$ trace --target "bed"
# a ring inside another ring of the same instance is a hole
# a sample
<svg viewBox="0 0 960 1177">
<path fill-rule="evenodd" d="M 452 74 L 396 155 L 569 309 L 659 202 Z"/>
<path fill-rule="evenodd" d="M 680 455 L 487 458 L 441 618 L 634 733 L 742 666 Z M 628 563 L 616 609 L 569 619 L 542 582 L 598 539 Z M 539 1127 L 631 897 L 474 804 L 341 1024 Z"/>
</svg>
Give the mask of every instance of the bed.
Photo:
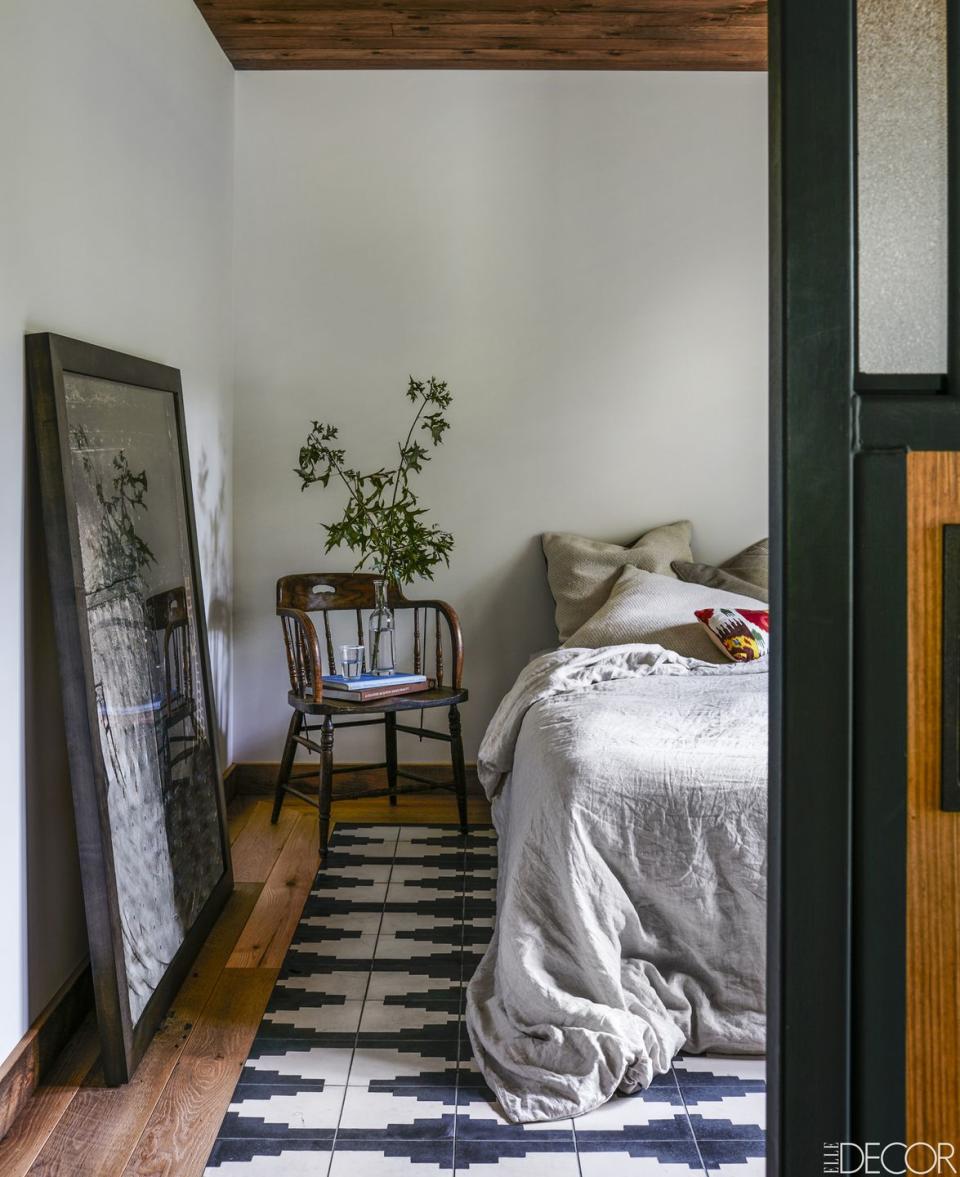
<svg viewBox="0 0 960 1177">
<path fill-rule="evenodd" d="M 620 1091 L 634 1091 L 667 1071 L 676 1052 L 763 1053 L 765 1020 L 767 685 L 766 660 L 744 664 L 705 662 L 646 641 L 589 648 L 562 648 L 534 659 L 504 699 L 482 743 L 478 768 L 499 835 L 498 913 L 493 939 L 467 990 L 466 1022 L 477 1062 L 510 1121 L 546 1121 L 587 1113 Z"/>
</svg>

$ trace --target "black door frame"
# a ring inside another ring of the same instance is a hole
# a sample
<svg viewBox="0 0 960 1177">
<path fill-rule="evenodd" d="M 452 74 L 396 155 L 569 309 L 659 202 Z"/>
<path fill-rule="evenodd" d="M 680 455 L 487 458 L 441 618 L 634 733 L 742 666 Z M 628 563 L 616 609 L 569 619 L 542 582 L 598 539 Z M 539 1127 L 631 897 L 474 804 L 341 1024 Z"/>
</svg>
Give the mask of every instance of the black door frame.
<svg viewBox="0 0 960 1177">
<path fill-rule="evenodd" d="M 776 635 L 770 666 L 770 898 L 768 1052 L 768 1173 L 773 1177 L 810 1177 L 823 1171 L 823 1145 L 849 1139 L 850 1077 L 850 828 L 852 741 L 852 373 L 851 124 L 852 0 L 772 0 L 770 14 L 771 426 L 771 609 Z"/>
<path fill-rule="evenodd" d="M 960 0 L 948 0 L 948 372 L 864 377 L 856 365 L 856 0 L 770 0 L 771 284 L 771 606 L 778 636 L 771 659 L 769 1034 L 768 1171 L 771 1177 L 807 1177 L 824 1172 L 824 1144 L 905 1139 L 907 667 L 906 454 L 911 450 L 960 450 L 960 134 L 954 112 L 960 99 Z"/>
</svg>

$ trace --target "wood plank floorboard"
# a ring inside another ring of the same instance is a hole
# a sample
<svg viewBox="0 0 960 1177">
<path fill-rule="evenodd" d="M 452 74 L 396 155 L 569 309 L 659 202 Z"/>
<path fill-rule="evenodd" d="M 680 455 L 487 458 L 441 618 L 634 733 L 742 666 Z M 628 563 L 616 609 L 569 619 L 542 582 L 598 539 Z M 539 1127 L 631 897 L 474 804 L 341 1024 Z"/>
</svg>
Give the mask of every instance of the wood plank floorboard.
<svg viewBox="0 0 960 1177">
<path fill-rule="evenodd" d="M 271 824 L 270 819 L 272 807 L 272 801 L 258 800 L 232 847 L 232 854 L 234 877 L 236 882 L 265 882 L 299 816 L 297 806 L 285 804 L 276 825 Z"/>
<path fill-rule="evenodd" d="M 95 1015 L 91 1013 L 72 1038 L 53 1066 L 47 1077 L 37 1089 L 0 1144 L 0 1173 L 7 1177 L 24 1177 L 61 1119 L 84 1079 L 96 1062 L 99 1052 Z"/>
<path fill-rule="evenodd" d="M 335 827 L 336 821 L 347 822 L 413 823 L 454 822 L 458 820 L 455 798 L 427 794 L 422 797 L 412 796 L 399 797 L 397 806 L 390 806 L 388 798 L 361 799 L 335 803 L 332 812 Z M 485 798 L 469 796 L 468 801 L 468 821 L 482 823 L 490 821 L 490 807 Z"/>
<path fill-rule="evenodd" d="M 262 968 L 225 969 L 170 1078 L 125 1169 L 123 1177 L 170 1177 L 174 1174 L 201 1174 L 271 993 L 278 970 Z"/>
<path fill-rule="evenodd" d="M 265 884 L 251 915 L 227 963 L 227 969 L 279 968 L 300 918 L 305 902 L 319 865 L 317 819 L 313 813 L 303 813 L 297 820 Z"/>
<path fill-rule="evenodd" d="M 97 1058 L 98 1047 L 92 1018 L 75 1036 L 0 1145 L 0 1173 L 5 1177 L 160 1177 L 200 1177 L 317 869 L 316 809 L 294 798 L 286 799 L 278 826 L 270 825 L 271 801 L 237 796 L 229 810 L 237 886 L 132 1081 L 122 1088 L 104 1088 Z M 362 799 L 334 804 L 333 822 L 423 823 L 457 821 L 456 803 L 452 796 L 404 796 L 392 807 L 387 798 Z M 488 822 L 490 810 L 484 798 L 470 797 L 468 811 L 471 822 Z"/>
<path fill-rule="evenodd" d="M 121 1173 L 222 973 L 224 965 L 255 904 L 263 884 L 241 884 L 230 897 L 190 973 L 130 1083 L 112 1089 L 104 1085 L 99 1062 L 91 1069 L 28 1172 L 46 1177 L 111 1177 Z"/>
<path fill-rule="evenodd" d="M 231 846 L 236 842 L 237 837 L 251 817 L 255 804 L 255 800 L 247 796 L 236 796 L 228 805 L 227 811 L 229 835 Z"/>
</svg>

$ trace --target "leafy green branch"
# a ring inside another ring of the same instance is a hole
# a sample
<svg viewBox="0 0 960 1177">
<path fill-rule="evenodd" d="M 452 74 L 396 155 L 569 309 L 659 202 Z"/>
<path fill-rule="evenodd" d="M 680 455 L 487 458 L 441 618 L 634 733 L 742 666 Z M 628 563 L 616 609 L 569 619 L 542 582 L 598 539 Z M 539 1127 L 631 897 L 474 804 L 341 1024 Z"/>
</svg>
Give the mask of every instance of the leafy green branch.
<svg viewBox="0 0 960 1177">
<path fill-rule="evenodd" d="M 371 562 L 377 573 L 402 586 L 416 577 L 432 579 L 434 568 L 442 562 L 448 565 L 454 542 L 451 534 L 423 520 L 426 513 L 410 483 L 411 476 L 420 473 L 450 426 L 445 414 L 453 400 L 446 383 L 431 377 L 426 383 L 410 377 L 405 396 L 417 408 L 405 439 L 398 443 L 398 465 L 364 473 L 346 464 L 346 451 L 338 446 L 338 427 L 315 420 L 300 453 L 295 472 L 301 481 L 301 491 L 316 483 L 326 488 L 334 477 L 347 489 L 348 498 L 341 519 L 325 526 L 327 552 L 338 547 L 348 547 L 358 555 L 357 570 Z"/>
</svg>

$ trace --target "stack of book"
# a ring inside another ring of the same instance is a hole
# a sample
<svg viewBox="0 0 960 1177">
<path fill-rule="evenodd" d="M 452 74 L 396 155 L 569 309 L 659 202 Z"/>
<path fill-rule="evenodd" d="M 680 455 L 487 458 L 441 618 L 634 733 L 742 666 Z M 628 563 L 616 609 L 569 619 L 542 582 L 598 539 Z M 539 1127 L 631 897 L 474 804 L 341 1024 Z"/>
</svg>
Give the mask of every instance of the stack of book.
<svg viewBox="0 0 960 1177">
<path fill-rule="evenodd" d="M 432 685 L 423 674 L 392 673 L 376 675 L 365 674 L 354 678 L 347 678 L 341 675 L 325 675 L 322 679 L 322 698 L 338 701 L 365 703 L 401 695 L 420 692 L 428 689 Z"/>
</svg>

